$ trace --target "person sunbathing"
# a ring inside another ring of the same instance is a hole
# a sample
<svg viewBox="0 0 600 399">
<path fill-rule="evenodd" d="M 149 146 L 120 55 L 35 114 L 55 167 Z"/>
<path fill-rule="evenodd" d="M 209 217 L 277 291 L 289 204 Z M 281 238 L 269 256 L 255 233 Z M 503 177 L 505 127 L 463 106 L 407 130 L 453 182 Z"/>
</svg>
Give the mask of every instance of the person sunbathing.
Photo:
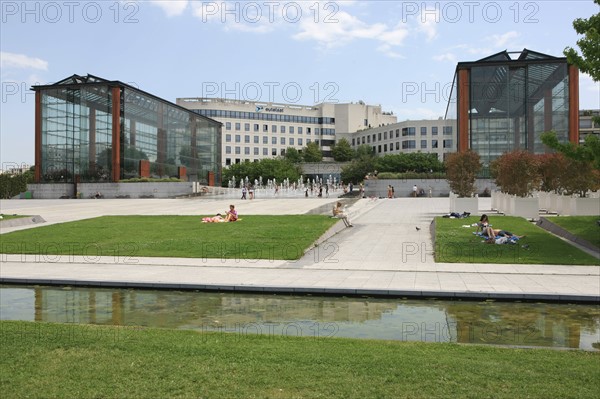
<svg viewBox="0 0 600 399">
<path fill-rule="evenodd" d="M 496 239 L 496 237 L 504 237 L 520 239 L 526 237 L 523 235 L 524 236 L 519 236 L 505 230 L 498 229 L 494 229 L 491 227 L 487 227 L 483 229 L 483 234 L 489 237 L 489 239 Z"/>
<path fill-rule="evenodd" d="M 206 217 L 202 219 L 202 223 L 217 223 L 226 222 L 225 217 L 224 219 L 220 213 L 213 217 Z"/>
</svg>

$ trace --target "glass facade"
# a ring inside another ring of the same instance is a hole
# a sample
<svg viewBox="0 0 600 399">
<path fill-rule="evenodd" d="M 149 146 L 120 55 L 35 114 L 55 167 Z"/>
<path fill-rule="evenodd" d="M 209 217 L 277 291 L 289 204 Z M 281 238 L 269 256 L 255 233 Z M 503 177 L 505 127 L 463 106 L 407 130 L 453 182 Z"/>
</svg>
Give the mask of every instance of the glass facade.
<svg viewBox="0 0 600 399">
<path fill-rule="evenodd" d="M 524 149 L 537 154 L 544 153 L 546 150 L 540 139 L 541 134 L 551 130 L 555 132 L 561 142 L 569 141 L 569 117 L 570 113 L 569 66 L 565 58 L 557 58 L 525 49 L 515 58 L 505 51 L 472 63 L 459 63 L 454 81 L 451 98 L 448 105 L 446 119 L 458 118 L 459 130 L 458 134 L 459 150 L 469 148 L 477 152 L 486 166 L 492 161 L 506 152 L 519 149 Z"/>
<path fill-rule="evenodd" d="M 75 75 L 53 85 L 33 87 L 39 98 L 36 112 L 40 118 L 37 135 L 41 136 L 38 156 L 40 161 L 39 182 L 106 182 L 136 177 L 178 177 L 180 166 L 185 167 L 188 180 L 207 182 L 209 172 L 213 173 L 216 182 L 220 182 L 221 124 L 120 82 L 112 82 L 89 75 L 85 77 Z M 140 161 L 146 161 L 149 170 L 144 171 Z M 114 148 L 118 148 L 119 157 L 113 157 Z"/>
</svg>

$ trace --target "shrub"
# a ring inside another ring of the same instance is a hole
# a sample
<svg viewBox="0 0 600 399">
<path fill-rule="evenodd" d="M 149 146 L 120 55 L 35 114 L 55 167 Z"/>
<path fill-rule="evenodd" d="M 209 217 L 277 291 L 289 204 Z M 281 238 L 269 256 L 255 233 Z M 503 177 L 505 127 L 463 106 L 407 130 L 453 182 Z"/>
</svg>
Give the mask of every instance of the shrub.
<svg viewBox="0 0 600 399">
<path fill-rule="evenodd" d="M 540 176 L 540 189 L 547 192 L 551 192 L 560 193 L 562 187 L 563 175 L 567 165 L 567 158 L 561 153 L 556 153 L 552 154 L 546 154 L 538 155 L 538 172 Z"/>
<path fill-rule="evenodd" d="M 480 157 L 477 153 L 471 150 L 464 152 L 458 152 L 450 154 L 445 161 L 446 174 L 446 178 L 452 191 L 460 197 L 471 197 L 471 196 L 475 189 L 475 180 L 481 168 Z"/>
<path fill-rule="evenodd" d="M 527 151 L 522 150 L 505 153 L 490 164 L 491 175 L 495 180 L 496 185 L 500 188 L 502 192 L 521 197 L 525 197 L 530 196 L 532 192 L 540 187 L 541 179 L 539 172 L 539 158 Z"/>
</svg>

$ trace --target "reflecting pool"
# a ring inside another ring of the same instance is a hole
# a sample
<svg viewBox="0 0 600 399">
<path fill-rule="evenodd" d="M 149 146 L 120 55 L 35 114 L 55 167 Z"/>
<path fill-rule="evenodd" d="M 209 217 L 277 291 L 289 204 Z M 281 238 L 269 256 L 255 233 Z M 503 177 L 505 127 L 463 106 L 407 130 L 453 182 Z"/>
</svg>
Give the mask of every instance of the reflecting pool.
<svg viewBox="0 0 600 399">
<path fill-rule="evenodd" d="M 100 288 L 0 285 L 0 319 L 67 323 L 154 327 L 253 334 L 303 336 L 324 338 L 345 337 L 388 340 L 467 343 L 518 346 L 535 346 L 600 350 L 600 307 L 595 305 L 505 302 L 487 301 L 483 302 L 463 301 L 297 296 L 253 294 Z"/>
</svg>

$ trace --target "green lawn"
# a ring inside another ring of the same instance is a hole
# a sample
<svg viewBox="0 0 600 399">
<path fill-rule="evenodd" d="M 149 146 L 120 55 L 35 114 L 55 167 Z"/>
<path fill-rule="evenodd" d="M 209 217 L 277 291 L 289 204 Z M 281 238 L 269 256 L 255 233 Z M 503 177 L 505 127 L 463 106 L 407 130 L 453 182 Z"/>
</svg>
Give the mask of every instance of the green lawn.
<svg viewBox="0 0 600 399">
<path fill-rule="evenodd" d="M 600 216 L 561 216 L 559 217 L 546 218 L 551 222 L 563 228 L 578 237 L 583 239 L 600 248 L 600 227 L 596 221 L 600 220 Z"/>
<path fill-rule="evenodd" d="M 331 338 L 287 337 L 268 335 L 246 335 L 175 330 L 3 321 L 0 325 L 0 388 L 5 398 L 52 397 L 94 398 L 103 397 L 158 398 L 169 397 L 220 398 L 391 398 L 588 398 L 597 397 L 600 382 L 600 354 L 580 351 L 561 351 L 546 349 L 517 349 L 451 344 L 379 341 Z"/>
<path fill-rule="evenodd" d="M 9 253 L 79 255 L 95 256 L 216 258 L 227 259 L 279 259 L 292 260 L 299 259 L 307 247 L 339 220 L 321 215 L 302 215 L 268 216 L 244 215 L 240 222 L 207 224 L 201 223 L 201 216 L 107 216 L 79 221 L 40 227 L 10 233 L 2 235 L 2 253 Z"/>
<path fill-rule="evenodd" d="M 477 229 L 474 227 L 464 228 L 463 225 L 470 225 L 479 221 L 479 217 L 471 217 L 463 219 L 436 218 L 436 233 L 435 258 L 437 262 L 462 263 L 541 264 L 578 265 L 598 265 L 599 260 L 565 242 L 522 218 L 506 216 L 497 216 L 491 215 L 490 222 L 494 228 L 506 230 L 517 235 L 526 235 L 517 245 L 499 245 L 482 243 L 483 239 L 472 234 Z"/>
</svg>

